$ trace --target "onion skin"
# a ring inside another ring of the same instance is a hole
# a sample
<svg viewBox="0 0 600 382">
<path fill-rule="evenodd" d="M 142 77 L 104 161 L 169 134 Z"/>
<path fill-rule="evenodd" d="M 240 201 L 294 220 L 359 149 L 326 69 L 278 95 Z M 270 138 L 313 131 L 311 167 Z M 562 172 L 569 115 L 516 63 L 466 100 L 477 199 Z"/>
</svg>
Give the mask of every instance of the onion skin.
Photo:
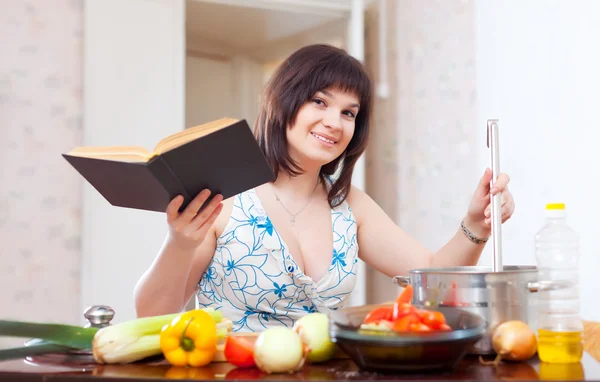
<svg viewBox="0 0 600 382">
<path fill-rule="evenodd" d="M 299 335 L 293 329 L 281 326 L 270 328 L 261 333 L 257 339 L 254 346 L 254 360 L 258 369 L 268 374 L 277 373 L 293 373 L 299 370 L 303 366 L 306 359 L 306 349 Z"/>
<path fill-rule="evenodd" d="M 537 340 L 535 334 L 527 324 L 518 320 L 511 320 L 500 324 L 494 331 L 492 338 L 492 345 L 498 356 L 505 360 L 516 361 L 524 361 L 534 356 L 537 351 Z"/>
<path fill-rule="evenodd" d="M 311 313 L 304 316 L 297 321 L 293 328 L 300 336 L 308 350 L 307 359 L 308 363 L 319 363 L 328 361 L 333 358 L 336 351 L 336 346 L 331 340 L 329 336 L 329 320 L 327 315 L 322 313 Z"/>
</svg>

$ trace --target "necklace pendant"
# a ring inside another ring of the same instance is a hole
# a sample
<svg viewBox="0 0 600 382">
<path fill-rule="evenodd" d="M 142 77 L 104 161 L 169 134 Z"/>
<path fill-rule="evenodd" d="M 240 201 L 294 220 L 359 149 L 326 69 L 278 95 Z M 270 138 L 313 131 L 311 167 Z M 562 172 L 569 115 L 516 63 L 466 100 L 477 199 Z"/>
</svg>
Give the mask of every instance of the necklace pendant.
<svg viewBox="0 0 600 382">
<path fill-rule="evenodd" d="M 291 219 L 291 224 L 294 225 L 295 223 L 295 217 L 294 215 Z"/>
</svg>

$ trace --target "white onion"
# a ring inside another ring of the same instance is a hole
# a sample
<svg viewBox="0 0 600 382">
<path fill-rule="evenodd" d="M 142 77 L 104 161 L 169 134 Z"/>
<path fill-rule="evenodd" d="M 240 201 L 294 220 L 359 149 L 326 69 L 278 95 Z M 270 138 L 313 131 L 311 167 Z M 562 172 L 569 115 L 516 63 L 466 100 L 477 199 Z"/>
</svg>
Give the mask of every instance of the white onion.
<svg viewBox="0 0 600 382">
<path fill-rule="evenodd" d="M 265 373 L 292 373 L 300 369 L 306 360 L 303 342 L 298 334 L 293 329 L 281 326 L 269 328 L 260 334 L 255 343 L 254 352 L 254 359 L 258 368 Z"/>
<path fill-rule="evenodd" d="M 329 333 L 329 324 L 327 315 L 322 313 L 310 313 L 299 319 L 296 323 L 293 328 L 300 336 L 303 342 L 308 348 L 307 360 L 313 363 L 324 362 L 333 358 L 336 348 L 335 344 L 330 340 Z"/>
</svg>

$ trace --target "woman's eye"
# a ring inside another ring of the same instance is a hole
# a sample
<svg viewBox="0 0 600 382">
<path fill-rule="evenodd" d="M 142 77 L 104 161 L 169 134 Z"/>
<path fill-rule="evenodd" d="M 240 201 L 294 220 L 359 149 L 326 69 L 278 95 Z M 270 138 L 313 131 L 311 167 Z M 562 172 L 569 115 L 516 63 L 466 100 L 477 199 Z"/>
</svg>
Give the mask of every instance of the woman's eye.
<svg viewBox="0 0 600 382">
<path fill-rule="evenodd" d="M 320 99 L 314 99 L 312 100 L 315 104 L 320 105 L 324 105 L 324 102 Z"/>
<path fill-rule="evenodd" d="M 351 111 L 345 111 L 343 114 L 351 118 L 355 118 L 355 114 Z"/>
</svg>

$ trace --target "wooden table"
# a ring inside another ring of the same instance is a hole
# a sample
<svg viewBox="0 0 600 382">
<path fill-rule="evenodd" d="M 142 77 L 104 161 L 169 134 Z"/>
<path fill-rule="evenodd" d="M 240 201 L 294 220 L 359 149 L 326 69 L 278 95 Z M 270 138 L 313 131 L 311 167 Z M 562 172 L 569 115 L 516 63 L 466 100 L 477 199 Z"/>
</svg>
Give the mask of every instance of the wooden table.
<svg viewBox="0 0 600 382">
<path fill-rule="evenodd" d="M 170 366 L 163 360 L 125 365 L 99 365 L 59 355 L 39 357 L 28 360 L 15 360 L 0 362 L 0 381 L 30 382 L 43 381 L 58 382 L 62 381 L 81 382 L 118 381 L 129 382 L 156 379 L 225 380 L 481 380 L 491 381 L 504 380 L 600 380 L 600 363 L 586 353 L 581 363 L 568 365 L 554 365 L 542 364 L 536 359 L 520 363 L 502 363 L 498 367 L 481 365 L 477 357 L 468 356 L 452 371 L 412 374 L 384 374 L 360 371 L 350 359 L 335 360 L 321 365 L 305 365 L 301 371 L 289 375 L 275 374 L 269 375 L 261 373 L 256 369 L 236 369 L 233 365 L 226 363 L 215 363 L 203 368 L 183 368 Z"/>
</svg>

